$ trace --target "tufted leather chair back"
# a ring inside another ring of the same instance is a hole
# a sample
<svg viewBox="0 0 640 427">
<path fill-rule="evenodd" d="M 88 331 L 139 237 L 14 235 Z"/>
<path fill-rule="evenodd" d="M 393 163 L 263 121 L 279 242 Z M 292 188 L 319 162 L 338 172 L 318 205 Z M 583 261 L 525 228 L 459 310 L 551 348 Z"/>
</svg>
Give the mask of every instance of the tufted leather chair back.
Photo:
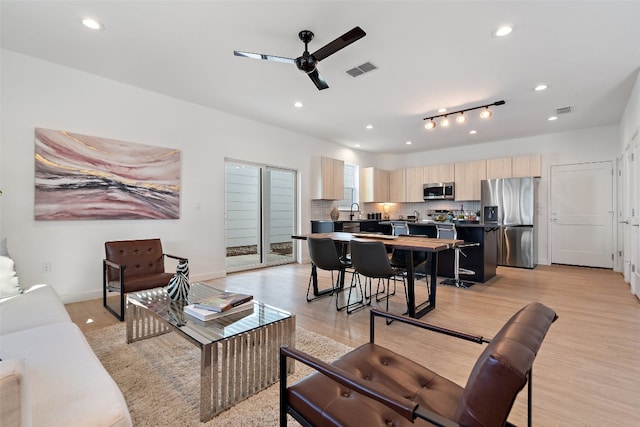
<svg viewBox="0 0 640 427">
<path fill-rule="evenodd" d="M 161 239 L 156 239 L 114 241 L 106 242 L 105 247 L 106 259 L 121 265 L 125 266 L 125 278 L 140 275 L 159 273 L 164 273 L 165 271 Z M 118 269 L 109 268 L 107 271 L 108 281 L 118 280 L 119 274 Z"/>
<path fill-rule="evenodd" d="M 503 327 L 484 350 L 472 370 L 456 409 L 454 420 L 464 426 L 499 426 L 504 425 L 519 391 L 526 385 L 533 362 L 549 327 L 557 318 L 554 311 L 540 303 L 531 303 L 515 314 Z"/>
</svg>

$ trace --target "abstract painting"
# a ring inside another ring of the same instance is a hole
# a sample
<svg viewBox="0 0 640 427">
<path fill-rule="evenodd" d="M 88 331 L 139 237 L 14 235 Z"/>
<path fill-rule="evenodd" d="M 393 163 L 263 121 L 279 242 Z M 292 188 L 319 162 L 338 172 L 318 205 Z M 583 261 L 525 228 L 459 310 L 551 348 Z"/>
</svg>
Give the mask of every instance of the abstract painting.
<svg viewBox="0 0 640 427">
<path fill-rule="evenodd" d="M 179 219 L 180 173 L 180 150 L 133 143 L 72 133 L 65 131 L 35 128 L 35 220 L 71 220 L 134 219 Z"/>
</svg>

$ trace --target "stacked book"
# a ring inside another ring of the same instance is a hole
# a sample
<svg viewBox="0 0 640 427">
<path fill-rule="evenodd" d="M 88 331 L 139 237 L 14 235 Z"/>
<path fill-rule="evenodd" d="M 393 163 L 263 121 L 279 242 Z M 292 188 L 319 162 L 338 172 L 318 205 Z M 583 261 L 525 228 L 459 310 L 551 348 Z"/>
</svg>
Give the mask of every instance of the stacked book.
<svg viewBox="0 0 640 427">
<path fill-rule="evenodd" d="M 205 298 L 194 303 L 184 307 L 184 312 L 199 320 L 206 321 L 215 319 L 235 313 L 249 311 L 253 312 L 253 296 L 251 295 L 229 292 L 224 292 L 217 295 Z"/>
</svg>

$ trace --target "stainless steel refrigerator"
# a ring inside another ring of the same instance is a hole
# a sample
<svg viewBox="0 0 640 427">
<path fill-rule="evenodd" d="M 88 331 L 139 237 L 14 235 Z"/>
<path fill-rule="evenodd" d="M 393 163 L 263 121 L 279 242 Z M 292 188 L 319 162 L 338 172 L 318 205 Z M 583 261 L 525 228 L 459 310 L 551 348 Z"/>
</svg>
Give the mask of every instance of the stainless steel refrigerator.
<svg viewBox="0 0 640 427">
<path fill-rule="evenodd" d="M 497 206 L 497 220 L 494 219 L 498 228 L 498 265 L 528 268 L 534 268 L 537 263 L 537 257 L 535 233 L 535 183 L 533 178 L 508 178 L 502 179 L 485 180 L 481 181 L 481 198 L 482 212 L 486 212 L 485 207 Z"/>
</svg>

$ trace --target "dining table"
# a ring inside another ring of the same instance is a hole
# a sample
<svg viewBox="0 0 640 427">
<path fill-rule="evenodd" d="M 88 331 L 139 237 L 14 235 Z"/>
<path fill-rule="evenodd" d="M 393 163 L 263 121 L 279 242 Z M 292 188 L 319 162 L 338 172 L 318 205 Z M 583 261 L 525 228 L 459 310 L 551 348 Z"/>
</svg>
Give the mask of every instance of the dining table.
<svg viewBox="0 0 640 427">
<path fill-rule="evenodd" d="M 306 240 L 310 237 L 323 238 L 330 238 L 335 242 L 342 244 L 344 252 L 348 251 L 348 243 L 354 240 L 370 241 L 375 240 L 382 241 L 387 248 L 405 250 L 406 261 L 407 299 L 408 308 L 407 315 L 413 318 L 419 318 L 436 308 L 437 275 L 437 257 L 439 252 L 452 249 L 457 245 L 465 242 L 463 240 L 430 238 L 422 236 L 395 236 L 370 233 L 326 232 L 328 233 L 316 233 L 292 236 L 293 239 Z M 413 252 L 426 252 L 431 259 L 431 264 L 429 292 L 429 296 L 424 302 L 416 303 L 415 286 L 415 270 L 413 262 Z M 314 294 L 321 295 L 323 291 L 318 290 L 316 267 L 312 265 L 312 279 Z M 340 279 L 340 285 L 344 287 L 344 274 Z"/>
</svg>

